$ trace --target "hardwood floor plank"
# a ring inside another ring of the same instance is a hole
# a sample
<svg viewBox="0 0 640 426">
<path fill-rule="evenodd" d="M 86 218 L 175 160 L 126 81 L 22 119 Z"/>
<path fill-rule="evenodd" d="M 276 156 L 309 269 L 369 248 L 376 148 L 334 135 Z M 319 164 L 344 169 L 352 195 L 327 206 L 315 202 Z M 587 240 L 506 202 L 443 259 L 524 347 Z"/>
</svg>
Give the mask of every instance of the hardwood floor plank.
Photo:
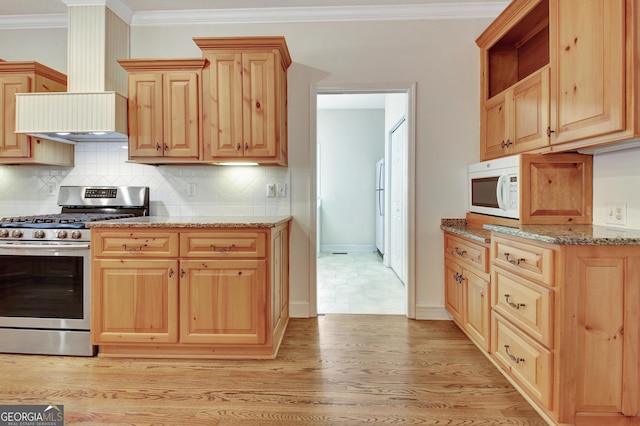
<svg viewBox="0 0 640 426">
<path fill-rule="evenodd" d="M 402 316 L 348 315 L 327 315 L 312 319 L 292 319 L 277 358 L 273 360 L 194 360 L 116 359 L 0 354 L 0 404 L 64 404 L 66 424 L 90 425 L 115 424 L 142 425 L 334 425 L 379 424 L 408 425 L 546 425 L 540 417 L 454 324 L 448 321 L 411 321 Z"/>
</svg>

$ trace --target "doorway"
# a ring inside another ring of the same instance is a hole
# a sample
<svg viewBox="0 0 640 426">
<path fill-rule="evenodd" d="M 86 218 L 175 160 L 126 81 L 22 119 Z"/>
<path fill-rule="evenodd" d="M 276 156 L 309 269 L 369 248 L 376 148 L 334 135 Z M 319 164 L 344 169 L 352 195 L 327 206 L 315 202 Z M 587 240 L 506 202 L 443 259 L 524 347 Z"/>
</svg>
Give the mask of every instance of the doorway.
<svg viewBox="0 0 640 426">
<path fill-rule="evenodd" d="M 401 88 L 388 87 L 356 88 L 351 87 L 329 88 L 315 88 L 312 92 L 312 142 L 316 142 L 316 148 L 312 154 L 315 197 L 317 201 L 314 212 L 316 229 L 313 245 L 315 257 L 312 261 L 311 301 L 316 303 L 316 313 L 342 313 L 403 314 L 411 318 L 415 317 L 415 288 L 413 268 L 413 161 L 414 148 L 412 125 L 414 113 L 414 85 L 402 85 Z M 376 168 L 381 161 L 385 164 L 382 187 L 388 188 L 382 200 L 385 217 L 383 244 L 376 240 L 376 209 L 381 201 L 376 186 Z M 327 132 L 324 126 L 333 121 L 335 127 Z M 341 201 L 336 192 L 346 192 Z"/>
</svg>

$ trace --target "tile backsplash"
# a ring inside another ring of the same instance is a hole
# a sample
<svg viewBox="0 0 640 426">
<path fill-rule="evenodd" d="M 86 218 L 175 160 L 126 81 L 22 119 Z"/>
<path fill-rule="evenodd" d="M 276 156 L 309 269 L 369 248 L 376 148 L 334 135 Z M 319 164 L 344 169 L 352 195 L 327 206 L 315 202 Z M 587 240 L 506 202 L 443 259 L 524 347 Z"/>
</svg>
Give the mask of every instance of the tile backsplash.
<svg viewBox="0 0 640 426">
<path fill-rule="evenodd" d="M 75 167 L 22 166 L 0 166 L 0 217 L 8 216 L 57 213 L 61 210 L 57 203 L 58 188 L 62 185 L 81 186 L 148 186 L 150 190 L 150 209 L 152 215 L 163 216 L 257 216 L 290 214 L 290 176 L 288 168 L 280 167 L 253 166 L 167 165 L 157 166 L 128 163 L 127 143 L 114 142 L 82 142 L 75 145 Z M 268 184 L 284 184 L 286 189 L 284 197 L 267 198 L 266 188 Z M 195 195 L 189 195 L 189 186 L 195 189 Z"/>
</svg>

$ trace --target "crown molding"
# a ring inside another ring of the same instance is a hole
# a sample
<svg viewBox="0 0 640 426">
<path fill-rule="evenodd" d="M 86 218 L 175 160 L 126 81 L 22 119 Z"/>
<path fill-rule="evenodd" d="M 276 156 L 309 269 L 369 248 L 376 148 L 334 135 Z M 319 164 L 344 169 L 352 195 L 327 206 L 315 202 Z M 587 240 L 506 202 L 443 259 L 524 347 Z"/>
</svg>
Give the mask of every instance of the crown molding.
<svg viewBox="0 0 640 426">
<path fill-rule="evenodd" d="M 238 9 L 163 11 L 139 12 L 134 15 L 132 26 L 196 25 L 242 23 L 294 23 L 317 22 L 374 21 L 445 19 L 495 18 L 507 5 L 510 1 L 496 1 L 477 3 L 442 3 L 399 5 L 383 5 L 319 7 L 246 8 Z"/>
<path fill-rule="evenodd" d="M 130 21 L 132 27 L 142 26 L 202 25 L 244 23 L 294 23 L 317 22 L 378 21 L 415 20 L 432 20 L 494 18 L 502 12 L 509 2 L 508 0 L 500 1 L 474 2 L 449 2 L 422 4 L 319 7 L 248 8 L 195 10 L 142 11 L 133 13 Z M 67 28 L 67 14 L 44 14 L 42 15 L 0 15 L 0 29 L 26 29 Z M 74 4 L 81 0 L 66 0 Z"/>
</svg>

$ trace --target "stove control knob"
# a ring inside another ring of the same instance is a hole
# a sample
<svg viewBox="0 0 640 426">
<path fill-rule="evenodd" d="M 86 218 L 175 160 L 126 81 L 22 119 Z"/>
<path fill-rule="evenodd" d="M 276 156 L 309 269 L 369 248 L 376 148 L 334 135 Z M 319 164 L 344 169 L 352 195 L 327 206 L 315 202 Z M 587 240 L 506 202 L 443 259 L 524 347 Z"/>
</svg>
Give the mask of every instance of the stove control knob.
<svg viewBox="0 0 640 426">
<path fill-rule="evenodd" d="M 33 237 L 37 239 L 41 239 L 45 237 L 45 232 L 41 230 L 38 230 L 34 232 Z"/>
<path fill-rule="evenodd" d="M 0 232 L 0 237 L 3 238 L 7 238 L 9 235 L 9 231 L 6 229 L 1 229 Z"/>
<path fill-rule="evenodd" d="M 22 231 L 18 230 L 13 230 L 11 234 L 11 237 L 16 238 L 21 238 L 23 235 Z"/>
<path fill-rule="evenodd" d="M 74 239 L 80 239 L 82 235 L 80 231 L 73 231 L 71 234 L 71 238 Z"/>
<path fill-rule="evenodd" d="M 67 238 L 67 231 L 58 231 L 56 235 L 56 236 L 58 239 L 62 239 Z"/>
</svg>

